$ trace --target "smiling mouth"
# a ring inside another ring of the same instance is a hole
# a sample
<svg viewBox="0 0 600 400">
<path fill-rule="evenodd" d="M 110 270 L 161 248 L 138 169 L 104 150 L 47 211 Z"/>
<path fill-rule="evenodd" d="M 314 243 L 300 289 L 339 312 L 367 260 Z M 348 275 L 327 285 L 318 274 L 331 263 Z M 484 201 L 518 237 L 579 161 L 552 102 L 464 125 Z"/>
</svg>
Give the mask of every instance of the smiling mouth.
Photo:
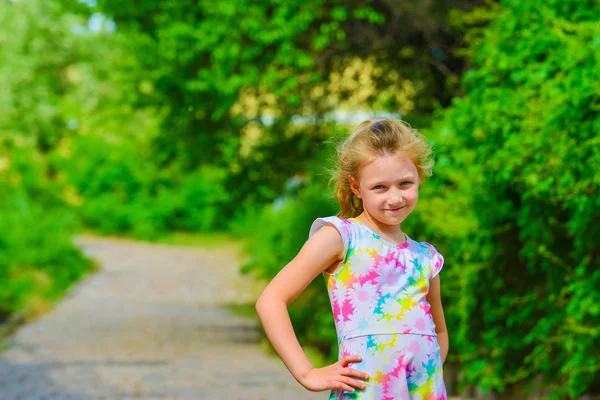
<svg viewBox="0 0 600 400">
<path fill-rule="evenodd" d="M 386 209 L 386 211 L 398 211 L 403 208 L 406 206 L 404 206 L 402 207 L 390 209 Z"/>
</svg>

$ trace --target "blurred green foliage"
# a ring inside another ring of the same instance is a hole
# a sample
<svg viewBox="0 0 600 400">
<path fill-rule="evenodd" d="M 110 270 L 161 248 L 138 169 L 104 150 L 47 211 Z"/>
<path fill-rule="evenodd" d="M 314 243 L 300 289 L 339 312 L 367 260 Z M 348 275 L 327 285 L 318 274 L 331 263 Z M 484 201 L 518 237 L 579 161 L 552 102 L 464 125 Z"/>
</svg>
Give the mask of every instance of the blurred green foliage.
<svg viewBox="0 0 600 400">
<path fill-rule="evenodd" d="M 531 2 L 506 1 L 463 15 L 459 21 L 465 25 L 486 23 L 485 28 L 472 31 L 464 54 L 471 61 L 471 68 L 463 77 L 463 97 L 454 99 L 452 105 L 442 113 L 432 132 L 437 141 L 443 190 L 467 195 L 477 225 L 464 230 L 460 224 L 448 235 L 438 235 L 460 272 L 452 284 L 453 292 L 460 295 L 459 307 L 450 307 L 452 325 L 458 327 L 455 341 L 466 380 L 497 390 L 503 390 L 541 374 L 552 398 L 575 398 L 600 381 L 600 354 L 597 344 L 600 339 L 600 211 L 600 181 L 596 166 L 600 165 L 600 93 L 597 88 L 600 77 L 600 9 L 596 1 L 548 1 L 541 7 Z M 439 225 L 448 223 L 445 214 L 454 214 L 453 202 L 449 201 L 436 221 Z M 460 177 L 451 171 L 464 171 Z"/>
<path fill-rule="evenodd" d="M 30 151 L 15 150 L 13 162 L 8 169 L 4 163 L 0 173 L 0 273 L 0 322 L 16 314 L 26 317 L 36 316 L 46 311 L 50 302 L 58 298 L 74 282 L 90 270 L 91 264 L 71 241 L 71 235 L 80 226 L 70 210 L 61 202 L 56 186 L 45 177 L 45 169 Z M 0 157 L 0 162 L 6 160 Z"/>
<path fill-rule="evenodd" d="M 34 4 L 0 2 L 0 122 L 0 321 L 15 314 L 36 315 L 47 310 L 48 302 L 55 299 L 76 280 L 90 269 L 91 264 L 71 242 L 71 235 L 80 225 L 63 199 L 64 184 L 60 181 L 58 171 L 49 160 L 49 153 L 67 133 L 61 113 L 60 105 L 66 88 L 64 70 L 75 58 L 85 58 L 70 30 L 75 21 L 54 4 L 38 2 Z"/>
<path fill-rule="evenodd" d="M 333 111 L 398 112 L 415 126 L 423 129 L 436 148 L 435 175 L 421 187 L 420 205 L 402 227 L 415 239 L 431 241 L 445 256 L 443 295 L 451 342 L 450 362 L 460 365 L 463 382 L 519 396 L 540 376 L 551 398 L 575 398 L 588 390 L 599 391 L 600 288 L 599 241 L 599 91 L 600 8 L 596 0 L 528 1 L 477 2 L 462 0 L 435 1 L 435 8 L 422 1 L 221 1 L 146 1 L 139 4 L 100 0 L 92 8 L 76 0 L 0 1 L 0 320 L 16 313 L 36 314 L 91 268 L 70 239 L 82 226 L 100 232 L 155 240 L 172 231 L 227 231 L 247 239 L 250 259 L 244 270 L 268 280 L 293 258 L 306 239 L 311 221 L 320 216 L 336 214 L 337 208 L 328 191 L 326 169 L 334 152 L 331 144 L 352 129 L 330 117 Z M 290 312 L 299 338 L 333 359 L 336 351 L 335 331 L 323 281 L 317 278 L 293 305 Z"/>
<path fill-rule="evenodd" d="M 333 125 L 325 120 L 326 114 L 348 102 L 348 112 L 353 113 L 356 105 L 381 110 L 405 110 L 423 114 L 430 113 L 436 104 L 448 102 L 463 66 L 463 62 L 447 51 L 458 42 L 447 22 L 450 7 L 469 7 L 473 1 L 439 1 L 434 8 L 417 1 L 407 2 L 321 0 L 317 1 L 223 1 L 217 5 L 212 1 L 145 1 L 143 5 L 100 0 L 96 8 L 113 18 L 131 53 L 137 57 L 148 91 L 135 90 L 134 106 L 157 105 L 166 110 L 159 133 L 152 142 L 155 156 L 154 163 L 161 167 L 177 164 L 184 174 L 206 164 L 226 169 L 225 187 L 230 199 L 223 218 L 230 219 L 242 209 L 270 202 L 281 193 L 289 177 L 306 170 L 318 144 L 329 136 Z M 298 121 L 297 116 L 307 116 L 306 121 Z M 369 61 L 357 65 L 357 58 Z"/>
</svg>

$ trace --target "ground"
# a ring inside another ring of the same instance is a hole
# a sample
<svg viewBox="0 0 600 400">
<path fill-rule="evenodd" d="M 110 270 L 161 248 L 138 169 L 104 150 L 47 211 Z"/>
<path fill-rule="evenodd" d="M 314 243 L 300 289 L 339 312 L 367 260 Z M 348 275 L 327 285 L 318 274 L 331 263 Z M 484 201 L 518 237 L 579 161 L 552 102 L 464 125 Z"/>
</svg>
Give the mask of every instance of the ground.
<svg viewBox="0 0 600 400">
<path fill-rule="evenodd" d="M 161 245 L 118 239 L 81 236 L 76 242 L 91 257 L 99 262 L 101 269 L 77 284 L 51 312 L 24 326 L 4 343 L 4 350 L 0 355 L 0 400 L 35 399 L 192 399 L 263 400 L 278 399 L 313 400 L 328 398 L 326 393 L 311 393 L 302 388 L 293 378 L 282 363 L 259 344 L 259 332 L 255 318 L 232 311 L 231 306 L 251 304 L 256 297 L 256 284 L 248 277 L 239 275 L 239 259 L 236 251 L 230 247 L 207 249 Z"/>
</svg>

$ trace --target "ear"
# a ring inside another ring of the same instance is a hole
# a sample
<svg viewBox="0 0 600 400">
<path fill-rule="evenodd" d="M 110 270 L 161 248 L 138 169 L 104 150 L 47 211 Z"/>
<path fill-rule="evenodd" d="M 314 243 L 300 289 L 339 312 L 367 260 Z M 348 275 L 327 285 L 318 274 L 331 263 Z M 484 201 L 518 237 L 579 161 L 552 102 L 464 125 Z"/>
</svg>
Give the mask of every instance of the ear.
<svg viewBox="0 0 600 400">
<path fill-rule="evenodd" d="M 360 194 L 359 187 L 357 180 L 352 176 L 351 175 L 347 178 L 349 179 L 350 187 L 353 193 L 359 198 L 361 198 Z"/>
</svg>

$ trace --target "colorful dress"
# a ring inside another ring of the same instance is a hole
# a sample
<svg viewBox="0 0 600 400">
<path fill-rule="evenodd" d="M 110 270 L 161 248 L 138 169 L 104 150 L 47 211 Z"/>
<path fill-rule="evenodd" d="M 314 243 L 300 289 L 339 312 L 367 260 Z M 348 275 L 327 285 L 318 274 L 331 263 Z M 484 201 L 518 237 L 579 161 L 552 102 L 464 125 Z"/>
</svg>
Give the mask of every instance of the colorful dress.
<svg viewBox="0 0 600 400">
<path fill-rule="evenodd" d="M 446 400 L 446 392 L 442 376 L 442 365 L 434 322 L 426 298 L 429 288 L 429 280 L 437 275 L 442 268 L 444 259 L 430 243 L 413 241 L 407 235 L 405 243 L 395 244 L 385 240 L 356 218 L 344 219 L 336 217 L 317 218 L 312 224 L 309 236 L 329 222 L 340 232 L 345 247 L 345 257 L 335 273 L 323 273 L 329 293 L 338 338 L 339 358 L 348 355 L 358 355 L 362 357 L 362 362 L 349 365 L 370 375 L 364 390 L 357 389 L 353 392 L 333 390 L 329 399 L 416 400 Z"/>
</svg>

